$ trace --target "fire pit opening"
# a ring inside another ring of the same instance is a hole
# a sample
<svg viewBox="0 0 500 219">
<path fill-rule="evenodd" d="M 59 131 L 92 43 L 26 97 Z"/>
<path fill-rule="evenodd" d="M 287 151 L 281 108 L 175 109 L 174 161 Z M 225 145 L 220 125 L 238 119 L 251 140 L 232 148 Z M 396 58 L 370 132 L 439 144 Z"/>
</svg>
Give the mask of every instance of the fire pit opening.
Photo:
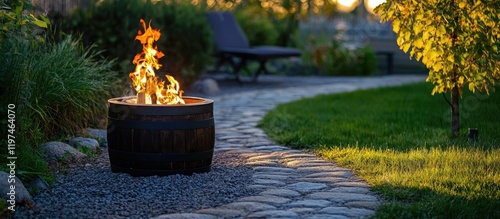
<svg viewBox="0 0 500 219">
<path fill-rule="evenodd" d="M 143 46 L 143 51 L 135 56 L 133 62 L 136 66 L 135 71 L 129 74 L 133 87 L 138 94 L 134 96 L 113 98 L 108 101 L 108 125 L 107 132 L 109 157 L 112 171 L 126 173 L 136 176 L 167 175 L 176 174 L 188 174 L 206 172 L 210 171 L 214 149 L 215 139 L 215 131 L 213 113 L 213 100 L 196 97 L 182 97 L 182 91 L 178 82 L 171 75 L 166 75 L 167 83 L 156 76 L 154 70 L 158 70 L 161 66 L 157 60 L 165 55 L 152 44 L 160 38 L 160 31 L 146 26 L 145 22 L 141 19 L 144 30 L 143 34 L 140 30 L 135 39 L 140 41 Z"/>
</svg>

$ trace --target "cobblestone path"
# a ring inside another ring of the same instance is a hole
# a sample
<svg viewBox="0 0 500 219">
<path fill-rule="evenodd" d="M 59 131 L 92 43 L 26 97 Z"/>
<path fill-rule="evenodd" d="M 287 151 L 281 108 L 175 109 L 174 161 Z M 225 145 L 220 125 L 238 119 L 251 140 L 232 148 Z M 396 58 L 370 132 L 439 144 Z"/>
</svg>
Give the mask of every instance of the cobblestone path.
<svg viewBox="0 0 500 219">
<path fill-rule="evenodd" d="M 355 90 L 397 85 L 414 82 L 423 81 L 425 76 L 385 76 L 360 78 L 344 81 L 340 83 L 271 89 L 257 90 L 219 96 L 215 97 L 216 143 L 216 149 L 238 154 L 246 159 L 246 164 L 254 169 L 253 182 L 251 186 L 255 191 L 255 195 L 238 199 L 232 203 L 214 208 L 203 209 L 190 213 L 165 214 L 155 218 L 197 218 L 201 219 L 224 218 L 334 218 L 364 218 L 373 216 L 381 200 L 378 196 L 371 191 L 368 184 L 353 174 L 349 169 L 343 168 L 306 152 L 278 145 L 269 139 L 263 131 L 256 127 L 258 122 L 267 112 L 278 104 L 320 94 L 346 92 Z"/>
</svg>

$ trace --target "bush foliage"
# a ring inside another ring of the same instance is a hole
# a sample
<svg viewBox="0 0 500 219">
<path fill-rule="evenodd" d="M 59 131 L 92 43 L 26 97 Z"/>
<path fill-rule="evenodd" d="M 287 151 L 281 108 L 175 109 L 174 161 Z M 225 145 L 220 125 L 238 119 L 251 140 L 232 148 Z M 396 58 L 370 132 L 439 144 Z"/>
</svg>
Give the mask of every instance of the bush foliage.
<svg viewBox="0 0 500 219">
<path fill-rule="evenodd" d="M 318 70 L 320 74 L 329 75 L 371 75 L 376 69 L 376 55 L 374 49 L 367 46 L 359 47 L 353 50 L 347 48 L 340 42 L 334 39 L 328 41 L 311 37 L 304 49 L 304 56 L 305 62 L 311 64 Z"/>
<path fill-rule="evenodd" d="M 273 23 L 267 14 L 259 12 L 260 8 L 253 6 L 247 7 L 242 7 L 235 10 L 235 17 L 241 27 L 245 33 L 249 41 L 251 46 L 264 45 L 274 45 L 277 43 L 278 33 L 275 28 Z"/>
<path fill-rule="evenodd" d="M 160 30 L 162 35 L 156 45 L 166 56 L 159 61 L 163 66 L 158 73 L 166 73 L 173 76 L 185 87 L 197 78 L 211 59 L 212 37 L 202 9 L 187 3 L 181 3 L 146 0 L 130 0 L 126 1 L 108 0 L 92 5 L 89 9 L 78 10 L 61 22 L 62 30 L 66 32 L 77 32 L 82 33 L 87 43 L 96 43 L 99 49 L 105 50 L 105 55 L 119 60 L 121 74 L 125 77 L 134 69 L 132 62 L 134 56 L 142 50 L 140 42 L 133 40 L 142 27 L 140 21 L 141 17 L 147 22 L 151 21 L 152 28 Z"/>
<path fill-rule="evenodd" d="M 11 104 L 15 105 L 15 129 L 14 133 L 10 132 L 15 138 L 16 149 L 14 155 L 19 157 L 16 169 L 20 178 L 25 179 L 34 174 L 44 176 L 50 176 L 47 164 L 42 158 L 43 154 L 37 146 L 48 140 L 57 140 L 80 132 L 83 128 L 98 124 L 106 115 L 107 106 L 105 101 L 110 97 L 109 91 L 113 85 L 114 72 L 110 69 L 113 63 L 99 57 L 100 53 L 95 51 L 91 48 L 84 48 L 79 40 L 69 36 L 59 43 L 46 43 L 33 36 L 20 37 L 16 30 L 6 32 L 5 39 L 0 42 L 0 76 L 2 85 L 0 92 L 2 106 L 7 106 Z M 0 154 L 7 155 L 7 150 L 6 140 L 0 144 Z M 7 136 L 7 125 L 1 125 L 2 136 Z M 1 118 L 1 124 L 7 124 L 7 117 Z M 4 115 L 7 109 L 2 107 L 1 110 Z M 7 156 L 2 156 L 3 161 Z M 4 170 L 7 166 L 0 168 Z"/>
</svg>

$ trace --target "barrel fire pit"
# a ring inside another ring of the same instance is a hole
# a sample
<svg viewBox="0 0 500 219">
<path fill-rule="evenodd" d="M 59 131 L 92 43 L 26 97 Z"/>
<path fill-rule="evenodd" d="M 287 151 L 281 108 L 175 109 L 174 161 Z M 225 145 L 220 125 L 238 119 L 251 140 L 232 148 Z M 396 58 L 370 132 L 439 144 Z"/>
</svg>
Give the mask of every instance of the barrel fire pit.
<svg viewBox="0 0 500 219">
<path fill-rule="evenodd" d="M 112 172 L 118 172 L 127 173 L 134 176 L 141 176 L 183 174 L 201 173 L 210 171 L 214 149 L 215 135 L 213 111 L 213 100 L 195 97 L 183 97 L 185 104 L 179 105 L 137 104 L 136 96 L 115 98 L 108 100 L 109 109 L 108 114 L 108 150 Z"/>
<path fill-rule="evenodd" d="M 162 66 L 158 60 L 165 55 L 153 44 L 161 37 L 160 29 L 152 29 L 150 20 L 149 25 L 141 18 L 143 30 L 139 30 L 135 40 L 140 41 L 143 47 L 142 51 L 135 56 L 132 63 L 136 65 L 135 71 L 129 74 L 133 89 L 137 92 L 136 96 L 114 98 L 108 100 L 108 126 L 107 133 L 109 157 L 112 172 L 118 172 L 127 173 L 134 176 L 141 176 L 183 174 L 201 173 L 210 171 L 214 149 L 215 135 L 213 112 L 213 100 L 195 97 L 182 97 L 183 92 L 180 88 L 180 83 L 172 76 L 165 73 L 166 81 L 157 76 L 155 72 Z"/>
</svg>

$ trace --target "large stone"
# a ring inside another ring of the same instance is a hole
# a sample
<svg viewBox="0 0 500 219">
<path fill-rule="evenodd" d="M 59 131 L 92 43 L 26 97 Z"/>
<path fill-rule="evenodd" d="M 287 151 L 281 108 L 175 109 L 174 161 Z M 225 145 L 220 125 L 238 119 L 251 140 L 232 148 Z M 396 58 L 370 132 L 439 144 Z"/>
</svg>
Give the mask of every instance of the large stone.
<svg viewBox="0 0 500 219">
<path fill-rule="evenodd" d="M 32 201 L 31 196 L 19 178 L 15 177 L 15 172 L 9 173 L 4 172 L 0 170 L 0 190 L 1 196 L 3 200 L 7 200 L 7 207 L 12 206 L 16 203 L 31 203 Z M 13 200 L 12 203 L 10 203 L 10 200 Z"/>
<path fill-rule="evenodd" d="M 86 157 L 86 155 L 80 152 L 71 146 L 62 142 L 57 142 L 53 141 L 55 142 L 48 142 L 41 145 L 40 147 L 45 154 L 48 159 L 54 161 L 78 161 Z"/>
<path fill-rule="evenodd" d="M 204 78 L 193 83 L 192 88 L 195 91 L 204 94 L 209 95 L 213 95 L 219 93 L 220 90 L 218 84 L 216 80 L 209 78 Z"/>
<path fill-rule="evenodd" d="M 97 129 L 87 128 L 86 127 L 85 132 L 89 137 L 100 140 L 105 141 L 107 138 L 107 130 L 101 129 Z"/>
<path fill-rule="evenodd" d="M 98 146 L 100 146 L 98 141 L 92 138 L 77 137 L 75 138 L 70 139 L 69 144 L 76 148 L 85 148 L 89 149 L 94 152 L 100 147 Z"/>
<path fill-rule="evenodd" d="M 49 189 L 49 185 L 44 179 L 39 176 L 36 176 L 34 180 L 28 185 L 28 189 L 29 187 L 31 192 L 32 191 L 39 192 L 44 191 Z"/>
</svg>

